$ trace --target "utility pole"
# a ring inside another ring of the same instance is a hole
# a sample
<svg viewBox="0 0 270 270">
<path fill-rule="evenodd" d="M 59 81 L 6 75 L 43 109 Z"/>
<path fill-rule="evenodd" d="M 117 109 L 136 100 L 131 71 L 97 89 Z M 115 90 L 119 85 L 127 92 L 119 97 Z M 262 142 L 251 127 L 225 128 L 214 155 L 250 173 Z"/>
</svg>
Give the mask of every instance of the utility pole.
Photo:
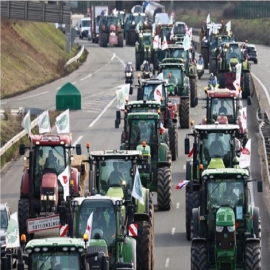
<svg viewBox="0 0 270 270">
<path fill-rule="evenodd" d="M 66 28 L 65 32 L 66 38 L 66 51 L 69 55 L 71 52 L 71 24 L 72 26 L 71 17 L 71 12 L 70 14 L 70 19 L 68 24 L 66 24 Z M 66 1 L 66 7 L 69 7 L 70 10 L 70 1 Z M 64 6 L 60 7 L 63 8 L 63 7 Z"/>
</svg>

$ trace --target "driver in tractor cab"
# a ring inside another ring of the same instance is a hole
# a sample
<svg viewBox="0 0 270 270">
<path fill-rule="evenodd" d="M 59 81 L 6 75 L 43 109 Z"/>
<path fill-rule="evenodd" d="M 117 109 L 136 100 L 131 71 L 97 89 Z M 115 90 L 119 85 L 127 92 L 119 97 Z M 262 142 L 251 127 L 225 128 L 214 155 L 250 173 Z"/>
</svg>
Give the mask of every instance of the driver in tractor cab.
<svg viewBox="0 0 270 270">
<path fill-rule="evenodd" d="M 104 209 L 101 207 L 97 207 L 93 215 L 93 223 L 92 230 L 94 235 L 93 236 L 94 239 L 101 239 L 106 232 L 107 234 L 108 226 L 108 225 L 104 215 Z M 103 236 L 99 231 L 95 232 L 95 229 L 101 229 L 103 234 Z"/>
<path fill-rule="evenodd" d="M 112 184 L 120 185 L 122 184 L 122 180 L 124 180 L 123 174 L 122 173 L 119 169 L 119 163 L 117 162 L 113 162 L 113 165 L 114 169 L 110 174 L 108 181 L 109 185 L 114 185 Z"/>
<path fill-rule="evenodd" d="M 229 114 L 227 112 L 227 109 L 224 105 L 224 100 L 221 100 L 221 107 L 219 109 L 219 115 L 223 114 L 225 115 Z"/>
<path fill-rule="evenodd" d="M 235 205 L 238 201 L 239 198 L 238 197 L 234 191 L 234 184 L 232 183 L 227 183 L 226 185 L 226 189 L 223 193 L 223 197 L 227 200 L 231 202 Z"/>
<path fill-rule="evenodd" d="M 211 144 L 209 148 L 209 150 L 212 158 L 213 157 L 218 156 L 223 157 L 224 153 L 224 149 L 222 141 L 220 139 L 220 135 L 221 134 L 217 133 L 216 132 L 215 139 Z"/>
<path fill-rule="evenodd" d="M 175 77 L 172 73 L 173 72 L 169 72 L 168 76 L 169 78 L 169 83 L 176 84 L 177 84 L 177 81 Z"/>
<path fill-rule="evenodd" d="M 149 132 L 148 128 L 149 130 L 147 123 L 145 121 L 141 121 L 139 128 L 140 128 L 140 140 L 144 140 L 148 141 L 149 137 Z"/>
<path fill-rule="evenodd" d="M 51 168 L 56 169 L 57 165 L 56 160 L 56 158 L 53 153 L 53 152 L 52 148 L 50 151 L 49 149 L 49 153 L 47 159 L 46 157 L 45 168 Z"/>
</svg>

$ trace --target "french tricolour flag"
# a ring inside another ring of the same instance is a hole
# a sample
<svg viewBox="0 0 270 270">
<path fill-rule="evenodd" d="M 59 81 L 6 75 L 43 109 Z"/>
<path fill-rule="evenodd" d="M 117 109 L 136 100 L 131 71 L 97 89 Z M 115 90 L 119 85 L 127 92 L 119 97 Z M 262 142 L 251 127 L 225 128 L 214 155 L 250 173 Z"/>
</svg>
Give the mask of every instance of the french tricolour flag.
<svg viewBox="0 0 270 270">
<path fill-rule="evenodd" d="M 188 180 L 181 180 L 177 186 L 176 185 L 176 189 L 181 189 L 187 185 L 190 181 Z"/>
</svg>

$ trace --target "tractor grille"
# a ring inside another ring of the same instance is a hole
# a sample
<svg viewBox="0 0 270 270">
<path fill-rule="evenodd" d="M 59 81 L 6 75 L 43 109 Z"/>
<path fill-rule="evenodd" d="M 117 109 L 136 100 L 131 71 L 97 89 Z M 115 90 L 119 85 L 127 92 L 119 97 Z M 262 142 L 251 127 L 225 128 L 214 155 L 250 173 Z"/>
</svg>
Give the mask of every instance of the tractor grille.
<svg viewBox="0 0 270 270">
<path fill-rule="evenodd" d="M 104 253 L 106 255 L 108 255 L 108 251 L 107 247 L 101 246 L 90 246 L 87 248 L 87 252 L 88 254 L 91 253 L 97 252 Z"/>
<path fill-rule="evenodd" d="M 227 249 L 232 249 L 235 247 L 236 241 L 236 236 L 235 231 L 233 232 L 229 232 L 227 228 L 228 227 L 224 227 L 222 232 L 216 232 L 216 247 L 219 249 L 224 249 L 229 250 Z"/>
</svg>

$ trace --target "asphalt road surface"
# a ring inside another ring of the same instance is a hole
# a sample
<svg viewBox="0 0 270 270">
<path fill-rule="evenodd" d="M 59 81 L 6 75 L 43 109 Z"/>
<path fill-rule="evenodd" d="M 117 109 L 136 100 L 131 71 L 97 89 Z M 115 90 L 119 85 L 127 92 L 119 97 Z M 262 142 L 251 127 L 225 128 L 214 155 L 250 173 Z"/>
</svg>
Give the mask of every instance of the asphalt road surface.
<svg viewBox="0 0 270 270">
<path fill-rule="evenodd" d="M 55 96 L 58 90 L 67 82 L 73 83 L 81 92 L 82 100 L 82 110 L 76 111 L 71 111 L 70 120 L 74 143 L 81 143 L 83 150 L 83 154 L 86 154 L 86 142 L 91 142 L 91 150 L 110 149 L 119 149 L 121 129 L 114 129 L 114 123 L 116 107 L 115 87 L 124 83 L 124 66 L 129 61 L 135 62 L 134 47 L 119 48 L 115 47 L 102 48 L 86 40 L 77 42 L 84 44 L 89 53 L 87 60 L 80 68 L 68 76 L 32 91 L 19 96 L 1 101 L 1 105 L 6 104 L 11 108 L 26 107 L 34 107 L 51 110 L 55 109 Z M 185 167 L 186 157 L 184 153 L 184 135 L 191 131 L 187 129 L 178 129 L 179 143 L 179 156 L 172 166 L 172 206 L 170 211 L 164 212 L 155 211 L 155 270 L 167 269 L 190 269 L 190 251 L 191 243 L 186 240 L 185 233 L 185 190 L 174 189 L 181 179 L 185 179 Z M 24 167 L 24 160 L 22 158 L 10 164 L 12 165 L 1 178 L 1 202 L 8 202 L 13 212 L 17 211 L 17 206 L 19 197 L 21 174 Z M 260 208 L 262 223 L 262 245 L 263 269 L 269 269 L 270 261 L 270 244 L 269 214 L 261 193 L 256 193 L 255 184 L 251 186 L 253 202 Z M 249 135 L 252 140 L 252 156 L 251 169 L 252 177 L 261 179 L 260 160 L 258 153 L 258 140 L 259 136 L 255 113 L 257 109 L 257 102 L 253 99 L 253 105 L 248 106 L 248 123 Z M 269 87 L 269 68 L 267 64 L 270 60 L 269 48 L 258 46 L 259 56 L 259 65 L 252 65 L 252 71 L 264 85 Z M 199 123 L 204 112 L 200 103 L 196 108 L 191 108 L 191 120 Z M 207 85 L 209 75 L 207 70 L 201 80 L 198 81 L 198 93 L 200 97 L 204 96 L 203 87 Z M 35 238 L 57 235 L 57 230 L 53 230 L 35 234 Z M 137 92 L 135 88 L 131 100 L 136 98 Z M 264 186 L 264 192 L 268 193 L 268 185 Z"/>
</svg>

